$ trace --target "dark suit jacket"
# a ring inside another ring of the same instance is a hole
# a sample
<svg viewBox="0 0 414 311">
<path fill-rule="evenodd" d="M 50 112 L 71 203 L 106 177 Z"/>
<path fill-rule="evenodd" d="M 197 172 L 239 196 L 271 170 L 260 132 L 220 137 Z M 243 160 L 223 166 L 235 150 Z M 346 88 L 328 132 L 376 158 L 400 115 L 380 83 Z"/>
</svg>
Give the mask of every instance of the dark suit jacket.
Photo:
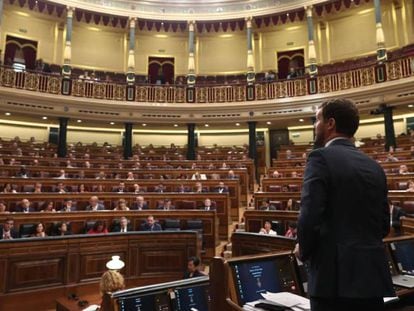
<svg viewBox="0 0 414 311">
<path fill-rule="evenodd" d="M 121 230 L 121 229 L 120 225 L 115 225 L 117 226 L 114 226 L 111 232 L 120 232 Z M 127 224 L 127 232 L 135 231 L 132 229 L 132 225 L 131 224 Z"/>
<path fill-rule="evenodd" d="M 18 212 L 24 212 L 23 209 L 23 207 L 21 206 L 17 206 L 15 211 Z M 29 212 L 36 212 L 34 208 L 33 207 L 29 207 Z"/>
<path fill-rule="evenodd" d="M 358 298 L 387 297 L 395 295 L 392 284 L 382 239 L 388 234 L 390 227 L 389 209 L 387 201 L 387 183 L 383 169 L 373 160 L 358 150 L 349 140 L 341 139 L 332 142 L 330 146 L 312 151 L 309 155 L 305 171 L 301 200 L 301 208 L 298 223 L 298 238 L 302 260 L 309 261 L 308 292 L 311 297 L 337 297 Z"/>
<path fill-rule="evenodd" d="M 134 202 L 131 207 L 130 210 L 138 210 L 138 206 L 136 202 Z M 148 205 L 145 203 L 144 203 L 141 209 L 144 210 L 148 209 Z"/>
<path fill-rule="evenodd" d="M 158 223 L 154 223 L 152 227 L 152 228 L 146 223 L 145 223 L 141 225 L 141 231 L 162 231 L 162 228 L 160 224 Z"/>
<path fill-rule="evenodd" d="M 164 206 L 160 205 L 162 206 L 158 206 L 157 209 L 160 210 L 164 210 Z M 173 205 L 171 205 L 169 209 L 170 210 L 175 210 L 175 206 Z"/>
<path fill-rule="evenodd" d="M 105 210 L 105 208 L 103 204 L 99 203 L 98 202 L 98 206 L 97 210 Z M 90 205 L 89 204 L 86 208 L 87 211 L 92 211 L 92 206 Z"/>
<path fill-rule="evenodd" d="M 18 232 L 13 229 L 11 229 L 10 232 L 11 237 L 14 239 L 20 238 L 19 237 L 19 236 Z M 3 226 L 0 226 L 0 240 L 4 239 L 3 238 Z"/>
<path fill-rule="evenodd" d="M 226 187 L 220 188 L 222 187 L 218 187 L 214 189 L 214 192 L 221 193 L 228 193 L 228 188 Z"/>
<path fill-rule="evenodd" d="M 216 207 L 214 206 L 210 206 L 210 210 L 213 211 L 217 210 L 216 209 Z M 206 210 L 206 207 L 204 206 L 201 207 L 202 210 Z"/>
<path fill-rule="evenodd" d="M 401 232 L 401 223 L 400 218 L 407 215 L 406 214 L 404 210 L 403 210 L 399 207 L 395 205 L 394 205 L 392 210 L 391 219 L 391 224 L 394 229 L 396 234 L 400 234 Z"/>
</svg>

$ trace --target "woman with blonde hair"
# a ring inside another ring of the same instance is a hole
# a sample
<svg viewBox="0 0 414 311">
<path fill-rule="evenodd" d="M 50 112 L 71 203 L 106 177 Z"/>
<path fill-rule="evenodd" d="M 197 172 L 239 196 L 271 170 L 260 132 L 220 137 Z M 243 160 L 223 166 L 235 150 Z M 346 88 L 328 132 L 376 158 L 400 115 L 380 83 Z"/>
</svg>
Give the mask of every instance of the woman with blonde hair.
<svg viewBox="0 0 414 311">
<path fill-rule="evenodd" d="M 102 300 L 101 304 L 100 311 L 110 311 L 114 310 L 111 300 L 111 294 L 125 288 L 125 284 L 124 277 L 118 271 L 112 270 L 107 270 L 102 276 L 100 282 L 100 292 L 102 296 Z"/>
</svg>

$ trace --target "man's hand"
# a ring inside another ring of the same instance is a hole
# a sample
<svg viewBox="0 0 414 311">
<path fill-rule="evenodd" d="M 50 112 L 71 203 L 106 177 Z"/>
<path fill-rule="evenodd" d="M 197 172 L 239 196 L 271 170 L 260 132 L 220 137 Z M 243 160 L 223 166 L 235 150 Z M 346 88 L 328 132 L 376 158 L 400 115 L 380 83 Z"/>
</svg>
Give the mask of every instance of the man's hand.
<svg viewBox="0 0 414 311">
<path fill-rule="evenodd" d="M 293 251 L 293 253 L 299 260 L 300 258 L 300 252 L 299 245 L 297 242 Z"/>
</svg>

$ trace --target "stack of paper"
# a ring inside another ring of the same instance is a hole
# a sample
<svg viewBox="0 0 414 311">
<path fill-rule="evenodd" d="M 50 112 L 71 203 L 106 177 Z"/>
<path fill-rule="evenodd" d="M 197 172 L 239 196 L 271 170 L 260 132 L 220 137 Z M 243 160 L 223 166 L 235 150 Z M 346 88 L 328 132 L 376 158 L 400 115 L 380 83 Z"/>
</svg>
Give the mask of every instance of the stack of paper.
<svg viewBox="0 0 414 311">
<path fill-rule="evenodd" d="M 264 299 L 246 303 L 243 307 L 243 310 L 250 311 L 260 311 L 264 309 L 259 308 L 254 306 L 260 303 L 265 303 L 271 305 L 280 306 L 288 308 L 295 311 L 310 311 L 310 303 L 309 299 L 303 297 L 289 292 L 270 293 L 268 292 L 262 294 Z"/>
</svg>

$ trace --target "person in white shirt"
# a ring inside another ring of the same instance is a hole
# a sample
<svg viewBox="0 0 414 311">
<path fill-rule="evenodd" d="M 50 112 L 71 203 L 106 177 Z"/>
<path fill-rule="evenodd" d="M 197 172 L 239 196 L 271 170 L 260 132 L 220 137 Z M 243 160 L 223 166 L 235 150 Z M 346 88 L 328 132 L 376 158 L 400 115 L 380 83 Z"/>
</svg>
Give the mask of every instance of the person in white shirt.
<svg viewBox="0 0 414 311">
<path fill-rule="evenodd" d="M 264 228 L 261 229 L 259 233 L 259 234 L 272 235 L 277 235 L 277 232 L 271 229 L 271 225 L 270 221 L 265 221 Z"/>
</svg>

